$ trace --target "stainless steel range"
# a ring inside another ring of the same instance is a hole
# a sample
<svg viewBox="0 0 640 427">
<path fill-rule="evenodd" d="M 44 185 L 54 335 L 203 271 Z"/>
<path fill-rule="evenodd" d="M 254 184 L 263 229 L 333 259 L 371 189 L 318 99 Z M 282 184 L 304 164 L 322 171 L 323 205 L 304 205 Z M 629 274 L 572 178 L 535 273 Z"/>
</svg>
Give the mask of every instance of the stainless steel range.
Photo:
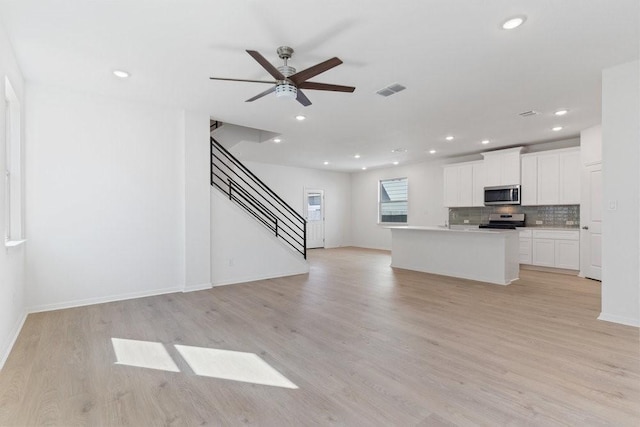
<svg viewBox="0 0 640 427">
<path fill-rule="evenodd" d="M 479 228 L 502 229 L 516 229 L 516 227 L 525 227 L 525 214 L 520 213 L 518 214 L 490 214 L 488 223 L 479 225 Z"/>
</svg>

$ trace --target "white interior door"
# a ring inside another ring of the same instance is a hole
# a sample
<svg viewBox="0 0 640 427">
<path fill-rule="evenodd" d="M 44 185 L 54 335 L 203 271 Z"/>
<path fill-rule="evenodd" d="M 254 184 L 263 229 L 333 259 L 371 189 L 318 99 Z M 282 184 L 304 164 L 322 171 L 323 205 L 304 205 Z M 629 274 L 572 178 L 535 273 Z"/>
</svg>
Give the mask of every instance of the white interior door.
<svg viewBox="0 0 640 427">
<path fill-rule="evenodd" d="M 305 189 L 305 218 L 307 221 L 307 227 L 306 246 L 308 249 L 317 248 L 324 248 L 324 192 L 323 190 Z"/>
<path fill-rule="evenodd" d="M 602 177 L 601 164 L 587 166 L 585 169 L 584 186 L 582 190 L 581 211 L 581 246 L 582 274 L 586 277 L 598 280 L 601 280 L 602 262 L 602 215 L 603 211 L 602 188 Z"/>
</svg>

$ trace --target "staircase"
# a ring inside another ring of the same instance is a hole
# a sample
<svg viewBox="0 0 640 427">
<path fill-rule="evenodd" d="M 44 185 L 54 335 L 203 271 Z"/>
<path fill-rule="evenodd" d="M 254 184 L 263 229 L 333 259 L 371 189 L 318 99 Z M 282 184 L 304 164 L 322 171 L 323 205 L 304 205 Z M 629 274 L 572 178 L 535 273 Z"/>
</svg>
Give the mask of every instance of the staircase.
<svg viewBox="0 0 640 427">
<path fill-rule="evenodd" d="M 226 195 L 229 199 L 248 213 L 285 244 L 302 255 L 306 260 L 306 220 L 257 177 L 216 140 L 210 136 L 211 170 L 211 185 Z M 212 131 L 219 126 L 218 122 L 213 122 L 211 126 Z"/>
</svg>

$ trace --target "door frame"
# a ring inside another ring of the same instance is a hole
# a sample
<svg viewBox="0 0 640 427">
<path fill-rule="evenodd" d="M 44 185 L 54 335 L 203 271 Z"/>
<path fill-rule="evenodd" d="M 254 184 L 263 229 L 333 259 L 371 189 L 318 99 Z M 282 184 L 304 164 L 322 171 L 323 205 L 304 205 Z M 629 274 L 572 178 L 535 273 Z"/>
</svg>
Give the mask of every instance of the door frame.
<svg viewBox="0 0 640 427">
<path fill-rule="evenodd" d="M 315 246 L 310 248 L 308 239 L 306 239 L 306 243 L 307 249 L 308 249 L 325 248 L 326 228 L 326 219 L 325 211 L 326 207 L 325 200 L 325 190 L 315 187 L 303 187 L 303 205 L 304 217 L 307 222 L 307 234 L 309 230 L 308 223 L 308 207 L 307 209 L 308 195 L 311 193 L 321 193 L 321 201 L 322 223 L 322 246 Z"/>
</svg>

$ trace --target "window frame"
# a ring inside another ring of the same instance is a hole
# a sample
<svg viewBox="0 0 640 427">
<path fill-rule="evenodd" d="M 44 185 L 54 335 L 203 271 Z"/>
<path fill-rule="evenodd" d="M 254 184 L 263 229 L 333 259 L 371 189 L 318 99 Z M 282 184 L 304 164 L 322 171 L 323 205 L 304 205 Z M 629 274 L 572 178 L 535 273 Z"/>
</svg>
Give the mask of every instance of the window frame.
<svg viewBox="0 0 640 427">
<path fill-rule="evenodd" d="M 377 223 L 380 225 L 404 225 L 408 224 L 409 216 L 409 182 L 408 177 L 404 176 L 405 177 L 398 177 L 378 180 L 378 202 Z M 384 182 L 396 181 L 400 181 L 403 180 L 406 182 L 406 199 L 402 200 L 394 201 L 396 202 L 400 202 L 404 201 L 406 204 L 406 220 L 402 222 L 390 222 L 382 220 L 382 207 L 383 203 L 381 199 L 382 190 L 382 186 Z"/>
</svg>

